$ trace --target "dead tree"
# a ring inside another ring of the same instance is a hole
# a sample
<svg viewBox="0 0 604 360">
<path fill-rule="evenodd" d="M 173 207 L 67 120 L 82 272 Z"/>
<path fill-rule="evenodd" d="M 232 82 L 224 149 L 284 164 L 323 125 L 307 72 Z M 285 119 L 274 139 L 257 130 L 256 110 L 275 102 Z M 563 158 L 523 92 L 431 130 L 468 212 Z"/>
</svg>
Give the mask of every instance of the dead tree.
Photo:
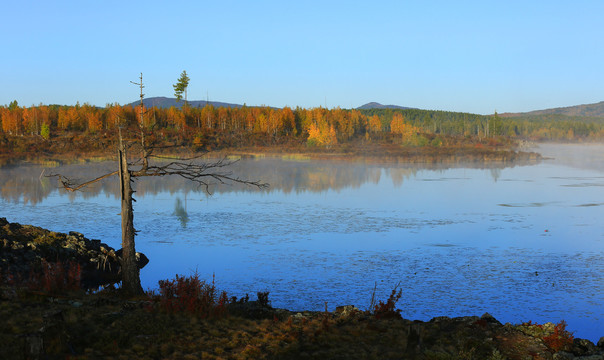
<svg viewBox="0 0 604 360">
<path fill-rule="evenodd" d="M 136 232 L 133 221 L 133 194 L 132 183 L 136 177 L 177 175 L 196 183 L 209 193 L 209 186 L 214 183 L 223 184 L 237 183 L 259 188 L 260 189 L 268 187 L 266 183 L 241 179 L 232 175 L 228 168 L 234 162 L 226 159 L 210 162 L 199 162 L 199 156 L 188 158 L 164 158 L 163 162 L 152 163 L 152 158 L 161 158 L 153 155 L 154 147 L 146 144 L 145 131 L 143 120 L 144 115 L 142 105 L 143 93 L 142 72 L 139 83 L 133 83 L 141 87 L 141 101 L 139 127 L 140 147 L 140 158 L 132 163 L 128 161 L 127 149 L 135 143 L 123 141 L 121 127 L 118 132 L 119 139 L 118 148 L 118 170 L 85 182 L 77 183 L 61 174 L 52 174 L 47 176 L 58 178 L 63 188 L 69 191 L 77 191 L 87 186 L 114 175 L 119 175 L 120 180 L 121 204 L 122 252 L 121 262 L 122 288 L 127 295 L 138 295 L 143 293 L 140 278 L 139 268 L 136 261 L 135 238 Z"/>
</svg>

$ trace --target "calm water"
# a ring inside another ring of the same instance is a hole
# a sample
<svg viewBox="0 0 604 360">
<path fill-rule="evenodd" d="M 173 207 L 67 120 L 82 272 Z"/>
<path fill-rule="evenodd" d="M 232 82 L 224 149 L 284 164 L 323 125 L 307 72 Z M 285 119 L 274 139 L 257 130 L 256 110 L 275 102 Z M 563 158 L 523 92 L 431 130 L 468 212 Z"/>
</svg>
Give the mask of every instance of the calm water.
<svg viewBox="0 0 604 360">
<path fill-rule="evenodd" d="M 263 179 L 272 185 L 268 191 L 231 187 L 215 188 L 211 196 L 179 179 L 142 181 L 136 183 L 135 226 L 140 231 L 136 247 L 152 260 L 141 273 L 144 288 L 156 288 L 158 280 L 196 271 L 210 281 L 214 272 L 218 287 L 238 296 L 269 290 L 273 306 L 297 310 L 320 310 L 350 303 L 366 310 L 376 282 L 378 299 L 385 299 L 399 281 L 404 294 L 398 305 L 405 318 L 427 320 L 437 316 L 494 315 L 499 321 L 517 323 L 530 320 L 540 322 L 566 320 L 576 336 L 597 341 L 604 333 L 604 146 L 542 145 L 538 151 L 556 158 L 535 165 L 489 168 L 424 168 L 393 164 L 368 164 L 356 162 L 298 161 L 278 159 L 242 160 L 232 168 L 242 178 Z M 14 222 L 28 223 L 63 232 L 75 230 L 120 248 L 120 221 L 116 182 L 108 182 L 76 195 L 57 190 L 55 182 L 43 177 L 39 166 L 0 169 L 0 215 Z M 43 173 L 62 172 L 84 179 L 112 168 L 115 164 L 96 164 L 47 169 Z"/>
</svg>

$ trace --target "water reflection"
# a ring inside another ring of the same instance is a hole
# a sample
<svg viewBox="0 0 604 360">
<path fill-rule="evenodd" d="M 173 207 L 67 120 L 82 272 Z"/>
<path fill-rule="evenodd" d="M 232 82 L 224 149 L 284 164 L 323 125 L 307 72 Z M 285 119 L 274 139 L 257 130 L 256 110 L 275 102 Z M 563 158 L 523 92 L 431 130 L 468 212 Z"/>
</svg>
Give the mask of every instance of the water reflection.
<svg viewBox="0 0 604 360">
<path fill-rule="evenodd" d="M 180 223 L 183 229 L 187 227 L 187 224 L 190 219 L 189 218 L 186 208 L 186 195 L 185 193 L 184 207 L 182 201 L 180 197 L 176 197 L 175 202 L 173 215 L 176 216 Z"/>
<path fill-rule="evenodd" d="M 490 171 L 491 176 L 496 183 L 499 178 L 500 178 L 501 174 L 501 169 L 495 168 L 491 168 Z"/>
<path fill-rule="evenodd" d="M 262 181 L 271 185 L 267 191 L 280 191 L 285 193 L 320 192 L 350 188 L 359 188 L 365 184 L 378 184 L 384 175 L 389 177 L 396 188 L 402 186 L 405 180 L 415 176 L 419 169 L 446 170 L 450 165 L 409 165 L 322 161 L 304 162 L 275 158 L 263 158 L 254 160 L 240 160 L 231 166 L 232 173 L 241 178 Z M 76 182 L 89 180 L 113 171 L 116 165 L 114 162 L 94 163 L 65 165 L 54 168 L 47 168 L 37 165 L 8 166 L 0 169 L 0 195 L 5 201 L 35 204 L 40 203 L 54 191 L 58 191 L 73 201 L 76 197 L 91 198 L 103 193 L 115 197 L 119 196 L 119 183 L 116 177 L 109 178 L 91 185 L 75 193 L 65 192 L 54 178 L 46 176 L 59 173 L 72 179 Z M 148 194 L 184 192 L 202 193 L 206 190 L 191 182 L 177 176 L 161 177 L 137 178 L 135 183 L 136 197 L 143 197 Z M 239 184 L 232 184 L 227 186 L 209 186 L 210 193 L 221 193 L 235 191 L 254 191 Z M 499 164 L 485 165 L 470 164 L 466 167 L 489 168 L 494 182 L 500 177 L 502 168 L 515 166 Z"/>
</svg>

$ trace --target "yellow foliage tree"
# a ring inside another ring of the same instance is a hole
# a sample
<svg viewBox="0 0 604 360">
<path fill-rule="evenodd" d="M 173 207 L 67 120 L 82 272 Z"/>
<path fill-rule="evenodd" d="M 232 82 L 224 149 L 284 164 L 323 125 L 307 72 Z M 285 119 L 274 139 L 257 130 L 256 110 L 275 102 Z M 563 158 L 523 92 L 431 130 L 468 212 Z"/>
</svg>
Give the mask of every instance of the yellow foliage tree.
<svg viewBox="0 0 604 360">
<path fill-rule="evenodd" d="M 402 130 L 404 123 L 404 117 L 399 113 L 395 113 L 391 122 L 390 127 L 391 133 L 396 134 L 402 134 Z"/>
<path fill-rule="evenodd" d="M 410 124 L 405 122 L 403 115 L 399 113 L 395 113 L 393 117 L 392 121 L 390 125 L 391 133 L 396 134 L 400 134 L 404 143 L 409 143 L 413 141 L 416 137 L 420 129 Z"/>
<path fill-rule="evenodd" d="M 336 132 L 333 126 L 329 126 L 326 122 L 322 122 L 318 125 L 312 122 L 309 129 L 309 136 L 306 142 L 310 145 L 330 147 L 331 146 L 337 144 Z"/>
<path fill-rule="evenodd" d="M 372 133 L 377 133 L 381 131 L 382 127 L 381 121 L 378 115 L 374 115 L 370 118 L 369 123 L 369 131 Z"/>
</svg>

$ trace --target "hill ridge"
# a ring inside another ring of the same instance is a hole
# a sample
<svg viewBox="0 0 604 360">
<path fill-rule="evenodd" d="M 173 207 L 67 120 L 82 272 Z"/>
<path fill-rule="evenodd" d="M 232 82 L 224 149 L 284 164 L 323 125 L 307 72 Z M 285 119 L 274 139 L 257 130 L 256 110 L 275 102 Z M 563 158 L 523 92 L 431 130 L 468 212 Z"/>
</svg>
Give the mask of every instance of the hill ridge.
<svg viewBox="0 0 604 360">
<path fill-rule="evenodd" d="M 525 112 L 508 112 L 498 114 L 503 117 L 520 117 L 550 115 L 562 115 L 572 117 L 604 118 L 604 101 L 594 103 L 544 109 Z M 184 101 L 177 102 L 175 98 L 156 96 L 143 99 L 143 104 L 147 107 L 169 108 L 173 106 L 177 108 L 182 108 Z M 216 101 L 196 100 L 187 101 L 190 107 L 201 108 L 209 104 L 215 107 L 240 108 L 246 105 Z M 358 110 L 383 109 L 396 109 L 400 110 L 411 109 L 419 109 L 417 108 L 409 107 L 391 104 L 386 105 L 373 101 L 355 108 Z M 137 106 L 141 101 L 134 101 L 125 105 Z"/>
<path fill-rule="evenodd" d="M 357 110 L 378 109 L 412 109 L 414 108 L 395 105 L 382 105 L 381 103 L 375 102 L 370 102 L 356 108 Z"/>
<path fill-rule="evenodd" d="M 604 101 L 602 101 L 597 103 L 585 104 L 571 106 L 552 108 L 540 110 L 536 110 L 527 112 L 511 113 L 506 113 L 498 114 L 504 117 L 521 117 L 530 116 L 549 115 L 554 114 L 575 117 L 581 117 L 604 118 Z"/>
</svg>

